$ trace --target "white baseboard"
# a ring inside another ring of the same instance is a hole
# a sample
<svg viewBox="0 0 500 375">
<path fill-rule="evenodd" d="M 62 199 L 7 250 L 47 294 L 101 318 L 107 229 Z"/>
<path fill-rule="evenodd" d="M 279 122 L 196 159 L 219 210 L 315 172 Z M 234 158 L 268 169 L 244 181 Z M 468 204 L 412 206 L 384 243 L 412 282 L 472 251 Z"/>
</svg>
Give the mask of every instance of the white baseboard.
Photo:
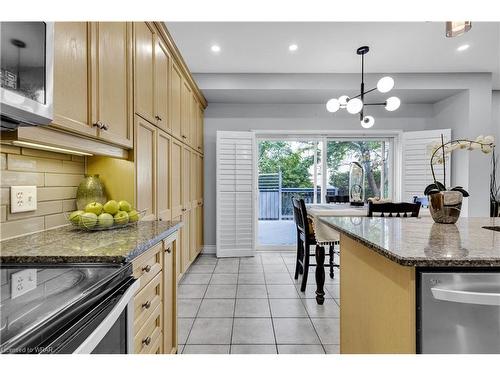
<svg viewBox="0 0 500 375">
<path fill-rule="evenodd" d="M 205 254 L 216 254 L 216 245 L 205 245 L 202 250 L 202 253 Z"/>
</svg>

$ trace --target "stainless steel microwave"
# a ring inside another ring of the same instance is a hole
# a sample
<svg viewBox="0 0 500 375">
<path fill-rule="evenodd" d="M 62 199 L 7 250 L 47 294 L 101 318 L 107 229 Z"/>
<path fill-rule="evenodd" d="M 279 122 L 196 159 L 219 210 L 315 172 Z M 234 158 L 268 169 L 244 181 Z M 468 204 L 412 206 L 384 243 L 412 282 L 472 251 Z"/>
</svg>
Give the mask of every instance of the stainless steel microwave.
<svg viewBox="0 0 500 375">
<path fill-rule="evenodd" d="M 54 49 L 54 24 L 47 22 L 0 22 L 0 100 L 1 130 L 12 130 L 20 126 L 32 126 L 49 124 L 53 117 L 53 71 Z"/>
</svg>

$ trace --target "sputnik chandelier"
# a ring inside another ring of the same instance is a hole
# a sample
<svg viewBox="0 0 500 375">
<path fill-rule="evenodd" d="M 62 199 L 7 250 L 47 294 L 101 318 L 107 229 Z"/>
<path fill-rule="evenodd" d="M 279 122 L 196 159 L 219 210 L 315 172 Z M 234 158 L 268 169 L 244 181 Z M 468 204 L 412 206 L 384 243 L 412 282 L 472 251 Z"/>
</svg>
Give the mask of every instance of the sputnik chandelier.
<svg viewBox="0 0 500 375">
<path fill-rule="evenodd" d="M 365 103 L 365 95 L 376 90 L 382 93 L 388 93 L 394 86 L 394 81 L 392 77 L 386 76 L 381 78 L 378 82 L 376 87 L 369 90 L 365 91 L 364 74 L 364 55 L 369 52 L 369 46 L 362 46 L 357 49 L 357 54 L 361 56 L 362 61 L 361 68 L 361 77 L 360 94 L 353 97 L 343 95 L 338 98 L 333 98 L 328 101 L 326 105 L 327 111 L 334 113 L 341 109 L 346 109 L 351 114 L 360 114 L 361 127 L 366 128 L 371 128 L 375 122 L 374 116 L 365 116 L 364 110 L 366 106 L 385 106 L 386 111 L 394 111 L 398 109 L 401 103 L 399 98 L 394 96 L 388 98 L 385 102 L 373 103 Z"/>
</svg>

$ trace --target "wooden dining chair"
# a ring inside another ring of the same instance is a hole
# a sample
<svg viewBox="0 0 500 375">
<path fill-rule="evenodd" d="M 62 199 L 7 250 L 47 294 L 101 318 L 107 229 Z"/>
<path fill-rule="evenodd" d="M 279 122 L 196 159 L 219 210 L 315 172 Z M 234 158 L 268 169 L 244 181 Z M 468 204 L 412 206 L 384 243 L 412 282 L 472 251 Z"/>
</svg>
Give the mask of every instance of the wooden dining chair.
<svg viewBox="0 0 500 375">
<path fill-rule="evenodd" d="M 321 247 L 317 243 L 312 225 L 308 217 L 304 199 L 296 199 L 292 197 L 292 204 L 294 212 L 294 218 L 297 230 L 297 253 L 295 273 L 294 278 L 298 280 L 299 274 L 302 274 L 301 291 L 304 292 L 306 288 L 309 270 L 309 267 L 315 267 L 316 264 L 310 264 L 310 257 L 316 254 L 310 252 L 310 246 Z M 334 245 L 329 245 L 329 262 L 324 266 L 330 268 L 330 277 L 334 279 L 334 268 L 339 268 L 339 265 L 334 263 Z"/>
<path fill-rule="evenodd" d="M 374 203 L 370 201 L 368 207 L 368 217 L 372 217 L 376 214 L 381 217 L 418 217 L 421 205 L 421 202 L 411 203 L 404 202 L 400 203 Z M 410 214 L 410 216 L 407 215 Z"/>
</svg>

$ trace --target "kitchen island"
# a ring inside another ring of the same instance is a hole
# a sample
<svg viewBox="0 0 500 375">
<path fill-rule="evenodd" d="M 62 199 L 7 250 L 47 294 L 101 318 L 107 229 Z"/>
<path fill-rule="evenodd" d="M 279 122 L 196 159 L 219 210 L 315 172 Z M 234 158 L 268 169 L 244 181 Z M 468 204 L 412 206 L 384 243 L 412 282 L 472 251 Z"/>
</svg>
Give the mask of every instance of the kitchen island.
<svg viewBox="0 0 500 375">
<path fill-rule="evenodd" d="M 419 331 L 421 315 L 420 306 L 419 276 L 423 271 L 463 272 L 488 272 L 500 270 L 500 232 L 483 227 L 500 227 L 500 218 L 462 218 L 454 225 L 434 223 L 431 218 L 376 218 L 322 217 L 321 221 L 340 233 L 340 260 L 341 270 L 340 293 L 340 353 L 420 353 Z M 324 267 L 317 267 L 318 296 L 322 296 L 323 288 L 322 283 Z M 318 254 L 317 259 L 324 259 L 324 254 Z"/>
</svg>

